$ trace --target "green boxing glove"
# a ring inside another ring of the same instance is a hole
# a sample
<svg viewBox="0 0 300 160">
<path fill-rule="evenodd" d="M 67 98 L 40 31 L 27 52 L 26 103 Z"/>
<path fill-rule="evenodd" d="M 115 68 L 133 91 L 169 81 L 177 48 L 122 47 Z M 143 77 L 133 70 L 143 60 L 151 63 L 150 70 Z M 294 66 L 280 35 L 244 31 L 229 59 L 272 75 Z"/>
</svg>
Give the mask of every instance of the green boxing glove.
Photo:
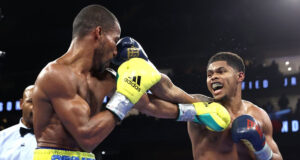
<svg viewBox="0 0 300 160">
<path fill-rule="evenodd" d="M 219 132 L 225 130 L 229 125 L 231 120 L 230 115 L 226 108 L 220 104 L 215 102 L 210 103 L 206 102 L 195 102 L 197 103 L 189 104 L 179 104 L 179 115 L 177 119 L 177 121 L 191 121 L 195 122 L 199 124 L 204 124 L 210 130 Z"/>
</svg>

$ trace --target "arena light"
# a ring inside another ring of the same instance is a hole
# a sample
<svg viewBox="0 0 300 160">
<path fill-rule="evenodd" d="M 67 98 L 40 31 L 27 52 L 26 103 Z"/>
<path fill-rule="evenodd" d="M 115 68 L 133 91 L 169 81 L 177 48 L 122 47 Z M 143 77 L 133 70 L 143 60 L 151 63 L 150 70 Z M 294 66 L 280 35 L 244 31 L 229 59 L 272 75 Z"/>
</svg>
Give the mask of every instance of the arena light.
<svg viewBox="0 0 300 160">
<path fill-rule="evenodd" d="M 291 63 L 288 61 L 286 61 L 285 64 L 287 66 Z"/>
<path fill-rule="evenodd" d="M 291 77 L 291 84 L 292 86 L 296 86 L 297 85 L 297 81 L 296 77 Z"/>
<path fill-rule="evenodd" d="M 11 101 L 7 101 L 6 106 L 6 111 L 12 111 L 12 102 Z"/>
<path fill-rule="evenodd" d="M 0 58 L 5 56 L 6 54 L 6 52 L 0 50 Z"/>
<path fill-rule="evenodd" d="M 3 112 L 3 102 L 0 102 L 0 112 Z"/>
<path fill-rule="evenodd" d="M 268 88 L 268 80 L 264 79 L 266 80 L 263 80 L 263 88 Z"/>
<path fill-rule="evenodd" d="M 20 101 L 19 100 L 15 102 L 15 109 L 16 111 L 21 110 L 20 105 Z"/>
</svg>

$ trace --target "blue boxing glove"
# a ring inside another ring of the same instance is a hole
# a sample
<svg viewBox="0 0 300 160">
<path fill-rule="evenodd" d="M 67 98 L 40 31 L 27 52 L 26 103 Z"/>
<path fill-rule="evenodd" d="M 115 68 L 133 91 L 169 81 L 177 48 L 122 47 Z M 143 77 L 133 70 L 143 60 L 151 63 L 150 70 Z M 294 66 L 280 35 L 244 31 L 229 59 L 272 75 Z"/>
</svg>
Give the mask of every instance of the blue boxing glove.
<svg viewBox="0 0 300 160">
<path fill-rule="evenodd" d="M 133 38 L 129 37 L 124 37 L 119 40 L 117 44 L 117 55 L 112 61 L 113 64 L 118 66 L 122 64 L 124 62 L 132 58 L 136 58 L 135 57 L 144 59 L 147 61 L 148 61 L 148 57 L 141 45 L 135 40 Z"/>
<path fill-rule="evenodd" d="M 261 128 L 257 122 L 252 116 L 248 115 L 243 115 L 238 117 L 233 121 L 232 126 L 231 133 L 232 131 L 232 137 L 233 141 L 237 143 L 241 140 L 250 150 L 254 152 L 255 155 L 258 160 L 268 160 L 272 158 L 272 154 L 273 154 L 271 149 L 266 142 L 266 140 Z"/>
</svg>

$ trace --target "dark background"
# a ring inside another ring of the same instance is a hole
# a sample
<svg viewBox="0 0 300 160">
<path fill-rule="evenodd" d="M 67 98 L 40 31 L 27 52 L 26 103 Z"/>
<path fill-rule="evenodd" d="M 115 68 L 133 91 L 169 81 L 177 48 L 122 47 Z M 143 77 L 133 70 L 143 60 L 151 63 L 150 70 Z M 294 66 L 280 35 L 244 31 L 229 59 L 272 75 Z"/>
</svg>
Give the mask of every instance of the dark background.
<svg viewBox="0 0 300 160">
<path fill-rule="evenodd" d="M 267 78 L 271 80 L 269 89 L 262 91 L 253 91 L 247 90 L 243 91 L 244 98 L 256 102 L 256 96 L 274 97 L 280 95 L 284 92 L 295 95 L 299 94 L 299 87 L 292 87 L 284 88 L 280 87 L 284 77 L 276 68 L 265 68 L 261 67 L 264 60 L 271 57 L 299 56 L 300 28 L 300 0 L 294 0 L 190 0 L 186 1 L 174 0 L 170 1 L 154 0 L 148 1 L 128 0 L 124 1 L 108 0 L 40 1 L 29 1 L 1 0 L 0 5 L 2 16 L 0 23 L 0 51 L 5 51 L 7 55 L 0 57 L 0 101 L 16 100 L 20 98 L 25 87 L 34 83 L 36 77 L 40 70 L 49 62 L 66 52 L 71 41 L 72 25 L 73 19 L 82 8 L 89 4 L 102 4 L 115 14 L 120 22 L 122 30 L 121 36 L 131 36 L 141 43 L 153 63 L 160 69 L 170 69 L 174 70 L 169 75 L 175 84 L 190 93 L 201 93 L 209 95 L 205 84 L 207 59 L 218 51 L 229 51 L 237 53 L 245 59 L 249 64 L 246 69 L 247 77 L 245 81 Z M 114 130 L 110 136 L 97 149 L 107 151 L 103 158 L 118 159 L 192 159 L 190 142 L 186 130 L 186 124 L 175 122 L 171 120 L 160 120 L 142 115 L 130 117 Z M 300 144 L 298 133 L 293 134 L 289 133 L 281 134 L 278 129 L 274 136 L 285 159 L 296 159 L 296 147 Z M 8 118 L 8 123 L 1 122 L 3 126 L 7 127 L 18 122 L 21 111 L 6 112 L 0 113 L 1 118 Z M 299 77 L 299 73 L 293 76 Z M 298 118 L 297 114 L 292 118 Z"/>
</svg>

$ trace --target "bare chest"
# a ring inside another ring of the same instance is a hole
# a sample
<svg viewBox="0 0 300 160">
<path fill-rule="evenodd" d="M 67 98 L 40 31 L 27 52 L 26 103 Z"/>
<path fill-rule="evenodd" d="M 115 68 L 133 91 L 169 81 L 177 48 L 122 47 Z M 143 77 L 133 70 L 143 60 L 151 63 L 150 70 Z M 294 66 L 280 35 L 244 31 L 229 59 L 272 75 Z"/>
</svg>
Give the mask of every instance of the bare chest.
<svg viewBox="0 0 300 160">
<path fill-rule="evenodd" d="M 193 133 L 195 134 L 190 134 L 190 138 L 193 145 L 193 153 L 195 157 L 195 159 L 228 159 L 234 160 L 235 159 L 249 159 L 250 155 L 248 149 L 241 143 L 234 143 L 231 137 L 231 128 L 229 128 L 222 132 L 213 132 L 208 130 L 204 127 L 196 124 L 195 126 L 189 128 L 189 133 Z"/>
</svg>

